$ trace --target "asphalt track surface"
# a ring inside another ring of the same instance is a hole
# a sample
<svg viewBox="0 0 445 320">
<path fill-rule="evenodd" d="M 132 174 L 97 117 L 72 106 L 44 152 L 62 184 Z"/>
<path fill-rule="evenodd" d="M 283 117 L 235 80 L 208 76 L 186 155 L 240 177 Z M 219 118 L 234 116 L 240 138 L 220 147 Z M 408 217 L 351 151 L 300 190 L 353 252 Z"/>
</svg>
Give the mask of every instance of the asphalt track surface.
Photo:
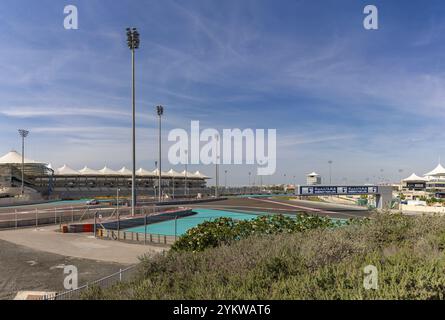
<svg viewBox="0 0 445 320">
<path fill-rule="evenodd" d="M 186 206 L 197 208 L 208 208 L 232 210 L 251 212 L 287 213 L 294 214 L 305 212 L 322 216 L 345 219 L 366 217 L 370 215 L 370 211 L 366 208 L 355 206 L 330 203 L 300 200 L 287 200 L 271 198 L 234 198 L 236 197 L 225 200 L 210 202 L 205 202 L 194 205 L 188 205 Z M 20 219 L 33 219 L 35 216 L 35 210 L 39 211 L 39 217 L 54 217 L 54 209 L 64 209 L 66 216 L 70 214 L 69 210 L 72 208 L 79 212 L 86 209 L 85 203 L 61 202 L 56 203 L 51 203 L 16 207 L 0 208 L 0 221 L 5 220 L 11 220 L 15 219 L 15 211 L 18 211 Z M 100 205 L 96 206 L 90 206 L 91 210 L 99 209 L 114 208 L 106 205 Z"/>
<path fill-rule="evenodd" d="M 322 216 L 341 219 L 360 218 L 367 217 L 372 213 L 366 208 L 356 206 L 301 200 L 286 200 L 270 198 L 231 198 L 231 199 L 208 203 L 202 203 L 190 206 L 197 208 L 211 208 L 225 210 L 232 210 L 247 212 L 262 212 L 292 214 L 307 213 Z"/>
</svg>

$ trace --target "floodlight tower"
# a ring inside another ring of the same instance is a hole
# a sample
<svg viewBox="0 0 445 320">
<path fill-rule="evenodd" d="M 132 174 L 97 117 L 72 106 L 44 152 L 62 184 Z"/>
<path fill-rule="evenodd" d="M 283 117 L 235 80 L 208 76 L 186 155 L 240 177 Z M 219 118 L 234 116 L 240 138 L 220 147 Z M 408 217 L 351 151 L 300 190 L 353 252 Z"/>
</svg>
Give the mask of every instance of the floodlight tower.
<svg viewBox="0 0 445 320">
<path fill-rule="evenodd" d="M 158 159 L 159 163 L 158 180 L 158 201 L 160 202 L 162 201 L 161 184 L 161 178 L 162 180 L 161 174 L 161 170 L 162 166 L 161 161 L 161 155 L 162 149 L 161 145 L 162 141 L 161 136 L 161 122 L 162 116 L 164 112 L 164 107 L 160 105 L 156 107 L 159 120 L 159 150 Z"/>
<path fill-rule="evenodd" d="M 24 155 L 25 151 L 24 150 L 25 142 L 25 138 L 29 135 L 29 131 L 28 131 L 24 129 L 19 129 L 18 132 L 22 139 L 22 156 L 21 175 L 21 194 L 23 197 L 24 193 Z"/>
<path fill-rule="evenodd" d="M 136 195 L 136 141 L 136 136 L 135 121 L 136 123 L 135 114 L 135 54 L 135 50 L 139 48 L 140 42 L 139 34 L 136 28 L 127 28 L 127 44 L 132 53 L 132 202 L 131 213 L 133 217 L 135 215 Z"/>
</svg>

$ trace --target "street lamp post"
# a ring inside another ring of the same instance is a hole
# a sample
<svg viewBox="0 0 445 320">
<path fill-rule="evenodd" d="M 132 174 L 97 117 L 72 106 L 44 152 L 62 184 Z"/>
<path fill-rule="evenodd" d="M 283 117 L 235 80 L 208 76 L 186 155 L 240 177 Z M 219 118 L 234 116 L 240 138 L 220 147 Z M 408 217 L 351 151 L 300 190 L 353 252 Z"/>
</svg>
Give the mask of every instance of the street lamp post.
<svg viewBox="0 0 445 320">
<path fill-rule="evenodd" d="M 156 184 L 156 180 L 154 180 L 153 183 L 154 195 L 154 199 L 153 199 L 155 202 L 157 195 L 156 188 L 157 190 Z M 158 161 L 155 161 L 155 171 L 159 170 L 158 169 Z"/>
<path fill-rule="evenodd" d="M 117 208 L 117 216 L 119 213 L 119 193 L 120 189 L 118 187 L 117 190 L 117 197 L 116 202 L 117 200 L 116 204 Z"/>
<path fill-rule="evenodd" d="M 135 79 L 135 49 L 139 49 L 140 41 L 139 34 L 136 28 L 127 28 L 127 44 L 132 53 L 132 202 L 131 213 L 133 217 L 135 215 L 136 195 L 136 142 L 135 115 Z"/>
<path fill-rule="evenodd" d="M 186 159 L 185 168 L 185 172 L 184 189 L 184 195 L 187 196 L 187 173 L 188 167 L 187 169 L 188 159 L 188 153 L 186 149 L 185 151 Z"/>
<path fill-rule="evenodd" d="M 160 202 L 162 201 L 161 182 L 162 177 L 161 176 L 161 167 L 162 169 L 161 156 L 162 149 L 161 142 L 161 122 L 162 116 L 164 112 L 164 107 L 160 105 L 156 107 L 157 111 L 157 114 L 159 118 L 159 153 L 158 158 L 159 163 L 158 180 L 158 201 Z"/>
<path fill-rule="evenodd" d="M 329 184 L 332 185 L 332 165 L 333 161 L 331 160 L 328 161 L 329 167 Z"/>
<path fill-rule="evenodd" d="M 215 198 L 218 198 L 219 194 L 218 190 L 219 188 L 219 166 L 218 168 L 219 160 L 219 151 L 218 153 L 219 145 L 219 136 L 218 133 L 215 137 L 217 142 L 215 165 L 215 179 L 216 177 L 215 184 Z"/>
<path fill-rule="evenodd" d="M 225 189 L 227 189 L 227 172 L 229 171 L 226 170 L 224 171 L 225 175 Z"/>
<path fill-rule="evenodd" d="M 21 176 L 21 194 L 23 197 L 24 193 L 24 152 L 25 154 L 24 148 L 25 138 L 28 136 L 29 132 L 29 131 L 23 129 L 19 129 L 18 131 L 20 136 L 22 137 L 22 157 Z"/>
</svg>

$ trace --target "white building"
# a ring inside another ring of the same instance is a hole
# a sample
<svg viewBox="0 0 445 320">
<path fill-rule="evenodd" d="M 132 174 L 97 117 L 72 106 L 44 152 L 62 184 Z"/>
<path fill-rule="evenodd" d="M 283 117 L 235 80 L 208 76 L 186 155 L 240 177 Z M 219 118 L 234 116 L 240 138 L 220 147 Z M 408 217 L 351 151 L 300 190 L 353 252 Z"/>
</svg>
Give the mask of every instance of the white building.
<svg viewBox="0 0 445 320">
<path fill-rule="evenodd" d="M 307 185 L 321 185 L 322 181 L 322 179 L 320 175 L 315 172 L 313 172 L 307 175 Z"/>
</svg>

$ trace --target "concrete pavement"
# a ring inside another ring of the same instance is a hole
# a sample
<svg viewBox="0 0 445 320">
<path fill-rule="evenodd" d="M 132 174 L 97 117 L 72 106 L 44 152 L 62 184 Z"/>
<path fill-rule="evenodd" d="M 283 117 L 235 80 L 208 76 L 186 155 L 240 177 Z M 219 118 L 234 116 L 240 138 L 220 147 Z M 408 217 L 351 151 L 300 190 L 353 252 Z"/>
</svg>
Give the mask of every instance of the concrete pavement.
<svg viewBox="0 0 445 320">
<path fill-rule="evenodd" d="M 162 252 L 167 248 L 162 246 L 131 244 L 117 241 L 99 240 L 94 238 L 91 233 L 85 234 L 63 234 L 56 231 L 58 227 L 54 226 L 42 227 L 44 228 L 35 229 L 31 228 L 14 230 L 0 231 L 0 240 L 4 240 L 15 244 L 42 251 L 71 257 L 108 262 L 114 262 L 124 264 L 132 264 L 140 262 L 138 257 L 145 255 L 151 255 Z"/>
</svg>

